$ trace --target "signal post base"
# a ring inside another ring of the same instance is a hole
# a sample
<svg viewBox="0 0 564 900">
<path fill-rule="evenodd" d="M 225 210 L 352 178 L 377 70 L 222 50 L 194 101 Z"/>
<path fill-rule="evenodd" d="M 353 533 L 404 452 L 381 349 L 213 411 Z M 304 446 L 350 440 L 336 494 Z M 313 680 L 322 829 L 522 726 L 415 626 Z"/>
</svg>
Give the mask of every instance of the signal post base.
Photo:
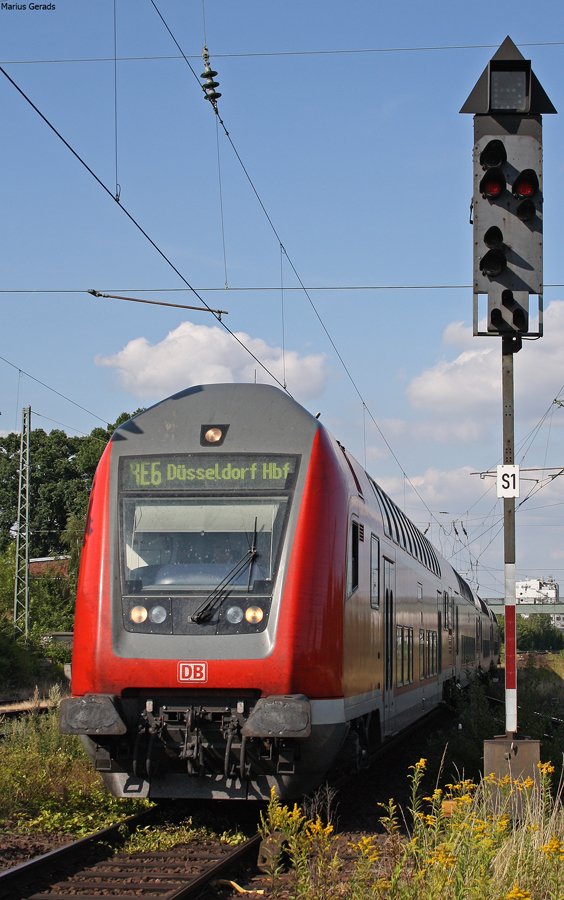
<svg viewBox="0 0 564 900">
<path fill-rule="evenodd" d="M 515 788 L 515 782 L 531 778 L 537 788 L 540 784 L 540 775 L 538 765 L 540 761 L 540 741 L 526 738 L 515 733 L 507 732 L 506 734 L 484 741 L 484 777 L 494 775 L 496 781 L 488 785 L 490 796 L 497 811 L 507 808 L 514 819 L 522 817 L 525 792 Z"/>
</svg>

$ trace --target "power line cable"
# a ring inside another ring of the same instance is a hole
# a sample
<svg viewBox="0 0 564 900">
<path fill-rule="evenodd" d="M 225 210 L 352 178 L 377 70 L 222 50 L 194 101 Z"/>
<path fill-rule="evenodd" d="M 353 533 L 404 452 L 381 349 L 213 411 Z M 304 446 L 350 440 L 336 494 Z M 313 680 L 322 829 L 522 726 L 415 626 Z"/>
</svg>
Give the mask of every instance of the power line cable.
<svg viewBox="0 0 564 900">
<path fill-rule="evenodd" d="M 371 54 L 429 53 L 466 50 L 499 49 L 497 44 L 453 44 L 449 45 L 347 48 L 258 51 L 226 52 L 213 54 L 217 59 L 265 58 L 307 56 L 329 56 Z M 76 58 L 10 59 L 0 61 L 4 65 L 66 64 L 73 63 L 111 62 L 115 57 L 74 57 Z M 156 61 L 167 61 L 181 59 L 175 55 L 140 55 L 118 57 L 119 62 Z M 528 41 L 524 42 L 516 41 L 518 47 L 557 47 L 564 46 L 564 41 Z M 200 54 L 188 54 L 188 58 L 197 59 Z M 182 58 L 187 59 L 183 52 Z"/>
<path fill-rule="evenodd" d="M 107 427 L 108 423 L 107 421 L 54 388 L 41 380 L 22 369 L 2 356 L 0 356 L 0 360 L 15 369 L 21 374 L 22 374 L 56 394 L 60 397 L 103 423 Z"/>
<path fill-rule="evenodd" d="M 423 290 L 468 290 L 472 288 L 471 284 L 456 285 L 444 284 L 423 284 L 401 285 L 380 284 L 378 285 L 344 285 L 306 286 L 309 292 L 369 291 L 395 290 L 400 291 Z M 182 287 L 162 287 L 158 288 L 136 287 L 107 288 L 107 290 L 149 293 L 166 293 L 196 291 L 201 293 L 214 292 L 280 292 L 280 285 L 259 286 L 253 285 L 241 286 L 225 285 L 223 286 L 200 286 L 192 288 Z M 0 288 L 0 293 L 83 293 L 87 288 L 13 288 Z M 284 291 L 303 292 L 303 286 L 292 286 L 286 285 Z M 544 284 L 544 288 L 564 288 L 564 283 Z"/>
<path fill-rule="evenodd" d="M 35 409 L 33 409 L 33 414 L 34 418 L 40 418 L 60 426 L 65 429 L 75 432 L 79 435 L 87 437 L 91 437 L 91 434 L 83 431 L 67 424 L 54 419 L 39 412 Z M 98 438 L 92 438 L 97 442 L 104 445 L 108 442 Z"/>
<path fill-rule="evenodd" d="M 114 199 L 118 202 L 120 201 L 121 187 L 118 181 L 118 99 L 117 76 L 117 7 L 116 9 L 117 0 L 113 0 L 113 26 L 114 48 L 114 124 L 115 146 L 115 195 Z"/>
<path fill-rule="evenodd" d="M 115 202 L 116 200 L 111 191 L 47 118 L 9 75 L 1 65 L 0 71 L 53 132 L 62 142 L 72 154 L 89 173 L 99 185 Z M 146 239 L 186 286 L 200 301 L 209 311 L 209 305 L 193 287 L 186 278 L 160 248 L 123 204 L 118 203 L 119 208 Z M 283 390 L 283 384 L 274 374 L 226 324 L 218 318 L 219 323 L 231 336 Z"/>
<path fill-rule="evenodd" d="M 299 274 L 250 175 L 218 110 L 217 102 L 212 102 L 212 107 L 217 119 L 222 127 L 236 157 L 259 204 L 270 226 L 273 233 L 312 309 L 343 368 L 353 388 L 371 419 L 385 445 L 414 492 L 428 512 L 434 518 L 424 499 L 405 471 L 396 454 L 367 405 L 350 370 L 333 339 Z M 184 53 L 181 46 L 161 13 L 154 0 L 150 1 L 175 45 L 182 55 L 200 88 L 207 97 L 205 87 L 200 81 L 193 67 Z M 435 519 L 440 528 L 445 529 L 439 520 Z"/>
</svg>

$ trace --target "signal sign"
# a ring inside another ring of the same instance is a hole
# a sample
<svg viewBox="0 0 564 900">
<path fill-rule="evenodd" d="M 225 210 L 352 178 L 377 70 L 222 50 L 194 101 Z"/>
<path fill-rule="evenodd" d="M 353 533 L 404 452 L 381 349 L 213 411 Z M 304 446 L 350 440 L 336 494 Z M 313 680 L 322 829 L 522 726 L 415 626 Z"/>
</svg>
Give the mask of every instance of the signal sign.
<svg viewBox="0 0 564 900">
<path fill-rule="evenodd" d="M 519 489 L 520 487 L 519 478 L 519 465 L 499 465 L 497 468 L 497 498 L 503 498 L 520 497 Z"/>
</svg>

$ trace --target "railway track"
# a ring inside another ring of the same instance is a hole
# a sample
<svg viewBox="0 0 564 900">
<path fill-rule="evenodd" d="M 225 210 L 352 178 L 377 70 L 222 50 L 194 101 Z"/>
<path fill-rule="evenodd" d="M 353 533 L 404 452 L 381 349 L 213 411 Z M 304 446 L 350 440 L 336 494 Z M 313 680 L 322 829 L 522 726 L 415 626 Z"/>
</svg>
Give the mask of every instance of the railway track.
<svg viewBox="0 0 564 900">
<path fill-rule="evenodd" d="M 0 900 L 46 900 L 50 898 L 79 897 L 86 900 L 110 896 L 115 900 L 130 898 L 158 898 L 162 900 L 179 900 L 186 897 L 206 896 L 205 889 L 212 881 L 258 853 L 260 838 L 258 834 L 235 848 L 219 842 L 195 841 L 162 851 L 137 852 L 132 854 L 115 852 L 127 832 L 131 832 L 149 817 L 144 813 L 124 822 L 62 847 L 0 873 Z"/>
<path fill-rule="evenodd" d="M 259 834 L 234 849 L 217 841 L 194 841 L 163 851 L 136 852 L 132 854 L 116 853 L 116 849 L 135 828 L 150 821 L 155 811 L 149 810 L 120 824 L 48 853 L 0 873 L 0 900 L 43 900 L 70 897 L 86 900 L 108 896 L 118 900 L 134 897 L 174 900 L 185 897 L 209 897 L 205 886 L 245 863 L 253 867 L 261 850 Z M 432 712 L 409 729 L 386 742 L 370 759 L 370 768 L 354 778 L 349 774 L 333 779 L 333 785 L 341 795 L 339 816 L 346 831 L 371 833 L 378 820 L 378 797 L 389 797 L 381 791 L 405 787 L 408 761 L 397 766 L 398 758 L 407 753 L 413 754 L 413 743 L 423 742 L 428 732 L 449 717 L 443 708 Z M 385 789 L 377 784 L 383 766 L 385 773 Z M 367 808 L 362 807 L 366 793 L 370 795 Z M 391 786 L 397 770 L 398 784 Z M 368 786 L 374 781 L 374 791 Z"/>
</svg>

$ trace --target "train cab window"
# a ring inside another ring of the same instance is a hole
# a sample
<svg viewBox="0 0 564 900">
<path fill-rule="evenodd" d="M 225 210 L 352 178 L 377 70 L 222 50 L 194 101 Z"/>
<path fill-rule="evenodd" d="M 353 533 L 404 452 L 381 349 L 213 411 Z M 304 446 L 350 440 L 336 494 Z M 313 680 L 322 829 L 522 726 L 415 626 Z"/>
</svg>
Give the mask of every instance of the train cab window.
<svg viewBox="0 0 564 900">
<path fill-rule="evenodd" d="M 270 596 L 272 592 L 299 466 L 299 457 L 294 455 L 206 453 L 122 456 L 119 469 L 120 521 L 119 535 L 123 594 L 128 595 L 142 593 L 206 594 L 224 584 L 233 592 Z"/>
<path fill-rule="evenodd" d="M 371 584 L 370 595 L 370 601 L 372 609 L 378 609 L 380 604 L 379 563 L 379 556 L 380 550 L 378 537 L 372 534 L 371 536 L 370 557 Z"/>
<path fill-rule="evenodd" d="M 359 557 L 360 529 L 358 520 L 353 518 L 351 522 L 350 535 L 349 561 L 347 575 L 347 595 L 349 596 L 358 588 L 359 582 Z"/>
<path fill-rule="evenodd" d="M 282 497 L 269 499 L 249 498 L 151 498 L 145 497 L 124 498 L 123 505 L 122 538 L 125 593 L 164 591 L 208 591 L 225 578 L 229 578 L 231 591 L 271 592 L 286 517 L 287 499 Z"/>
</svg>

